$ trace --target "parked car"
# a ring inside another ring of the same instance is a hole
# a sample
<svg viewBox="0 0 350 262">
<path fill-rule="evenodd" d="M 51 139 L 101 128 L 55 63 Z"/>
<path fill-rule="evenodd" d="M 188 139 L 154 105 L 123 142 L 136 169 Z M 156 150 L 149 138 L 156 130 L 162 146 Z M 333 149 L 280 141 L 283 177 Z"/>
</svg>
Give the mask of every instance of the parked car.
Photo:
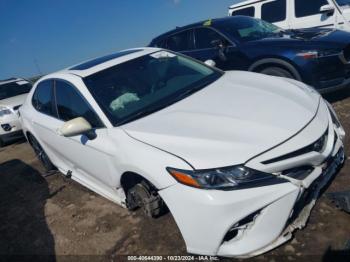
<svg viewBox="0 0 350 262">
<path fill-rule="evenodd" d="M 324 29 L 293 30 L 285 31 L 274 25 L 264 21 L 244 16 L 235 16 L 205 21 L 178 28 L 155 38 L 150 44 L 150 46 L 165 48 L 191 56 L 202 61 L 213 60 L 220 69 L 227 70 L 241 70 L 257 72 L 275 76 L 286 77 L 298 80 L 314 87 L 320 92 L 326 92 L 350 86 L 350 33 L 338 30 Z"/>
<path fill-rule="evenodd" d="M 247 257 L 266 252 L 290 239 L 295 228 L 303 228 L 320 191 L 344 162 L 343 140 L 345 133 L 331 106 L 312 88 L 298 81 L 248 72 L 224 72 L 177 53 L 154 48 L 140 48 L 120 52 L 90 61 L 41 78 L 34 86 L 20 112 L 25 135 L 47 170 L 57 167 L 59 171 L 105 197 L 132 210 L 140 206 L 148 216 L 158 216 L 165 205 L 169 208 L 182 234 L 189 253 L 235 257 Z"/>
<path fill-rule="evenodd" d="M 10 78 L 12 79 L 4 80 L 0 81 L 0 126 L 1 124 L 0 133 L 0 146 L 19 138 L 19 137 L 23 137 L 20 121 L 19 122 L 18 110 L 25 100 L 26 97 L 32 86 L 31 83 L 26 80 L 19 78 Z"/>
<path fill-rule="evenodd" d="M 246 0 L 230 6 L 229 11 L 229 16 L 242 15 L 258 18 L 275 24 L 284 29 L 292 29 L 318 27 L 326 27 L 350 31 L 350 26 L 349 22 L 350 18 L 350 0 L 273 0 L 275 1 L 267 0 L 258 1 L 254 0 Z"/>
</svg>

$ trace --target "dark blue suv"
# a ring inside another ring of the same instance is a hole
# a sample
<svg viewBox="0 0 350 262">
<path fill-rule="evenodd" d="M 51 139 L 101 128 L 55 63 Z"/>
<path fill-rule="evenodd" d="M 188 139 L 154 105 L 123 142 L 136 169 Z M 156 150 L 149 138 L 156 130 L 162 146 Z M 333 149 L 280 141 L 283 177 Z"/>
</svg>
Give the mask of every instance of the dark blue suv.
<svg viewBox="0 0 350 262">
<path fill-rule="evenodd" d="M 331 29 L 322 29 L 284 30 L 274 25 L 261 20 L 243 16 L 236 16 L 224 18 L 209 20 L 178 28 L 157 37 L 151 42 L 150 46 L 164 48 L 183 53 L 202 61 L 214 60 L 216 66 L 224 70 L 244 70 L 258 72 L 271 75 L 292 78 L 306 83 L 314 87 L 321 92 L 329 91 L 349 86 L 350 82 L 350 33 Z"/>
</svg>

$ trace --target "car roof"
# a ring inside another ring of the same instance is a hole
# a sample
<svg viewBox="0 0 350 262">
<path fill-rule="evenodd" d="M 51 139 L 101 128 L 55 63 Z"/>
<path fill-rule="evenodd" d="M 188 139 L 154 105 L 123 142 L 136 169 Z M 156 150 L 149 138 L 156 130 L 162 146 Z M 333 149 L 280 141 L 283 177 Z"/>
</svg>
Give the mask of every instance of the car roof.
<svg viewBox="0 0 350 262">
<path fill-rule="evenodd" d="M 210 27 L 211 26 L 215 27 L 216 24 L 219 24 L 224 22 L 231 21 L 237 19 L 239 19 L 240 16 L 226 16 L 228 17 L 209 19 L 205 20 L 187 25 L 186 26 L 178 27 L 174 29 L 160 35 L 156 37 L 151 41 L 151 46 L 153 42 L 159 41 L 173 34 L 195 27 L 206 26 Z"/>
<path fill-rule="evenodd" d="M 162 49 L 156 48 L 143 47 L 141 48 L 137 48 L 124 50 L 111 54 L 95 58 L 69 67 L 63 70 L 47 75 L 42 79 L 47 79 L 58 73 L 61 74 L 72 74 L 81 77 L 86 77 L 93 74 L 103 70 L 133 59 L 152 53 Z"/>
</svg>

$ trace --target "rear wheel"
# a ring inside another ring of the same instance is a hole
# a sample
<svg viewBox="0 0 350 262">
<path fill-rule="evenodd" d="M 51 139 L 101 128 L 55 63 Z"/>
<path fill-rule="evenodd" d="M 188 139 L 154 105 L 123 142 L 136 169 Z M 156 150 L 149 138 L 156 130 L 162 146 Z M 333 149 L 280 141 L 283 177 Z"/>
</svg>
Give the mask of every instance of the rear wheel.
<svg viewBox="0 0 350 262">
<path fill-rule="evenodd" d="M 143 213 L 149 217 L 155 218 L 160 216 L 165 212 L 166 208 L 165 204 L 157 192 L 156 189 L 151 186 L 145 181 L 141 181 L 128 190 L 127 195 L 127 205 L 130 210 L 134 210 L 138 208 L 142 209 Z"/>
<path fill-rule="evenodd" d="M 261 70 L 260 73 L 268 75 L 280 77 L 284 77 L 294 79 L 296 78 L 287 70 L 279 67 L 268 67 Z"/>
<path fill-rule="evenodd" d="M 56 169 L 55 167 L 50 160 L 46 153 L 42 147 L 36 139 L 36 138 L 30 135 L 29 138 L 30 145 L 31 145 L 37 157 L 40 161 L 44 167 L 46 171 L 51 171 Z"/>
</svg>

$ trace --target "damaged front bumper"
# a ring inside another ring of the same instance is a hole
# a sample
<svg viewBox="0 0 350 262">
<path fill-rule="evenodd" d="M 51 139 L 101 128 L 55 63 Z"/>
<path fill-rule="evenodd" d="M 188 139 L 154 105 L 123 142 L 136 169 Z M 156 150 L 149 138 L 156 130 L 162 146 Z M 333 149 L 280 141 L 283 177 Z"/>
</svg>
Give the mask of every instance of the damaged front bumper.
<svg viewBox="0 0 350 262">
<path fill-rule="evenodd" d="M 183 236 L 189 253 L 229 257 L 252 257 L 269 251 L 289 240 L 292 236 L 292 232 L 305 226 L 311 211 L 322 189 L 332 178 L 344 161 L 344 152 L 341 146 L 337 148 L 331 158 L 314 171 L 320 171 L 316 178 L 307 188 L 303 188 L 302 184 L 288 182 L 280 184 L 250 189 L 231 191 L 201 190 L 178 184 L 160 191 L 160 195 L 167 204 Z"/>
<path fill-rule="evenodd" d="M 272 243 L 266 247 L 257 251 L 250 253 L 248 257 L 256 256 L 264 253 L 277 247 L 286 242 L 292 238 L 292 234 L 295 230 L 299 229 L 303 229 L 305 227 L 310 215 L 313 208 L 322 191 L 331 180 L 344 163 L 345 157 L 344 149 L 341 147 L 334 157 L 332 157 L 323 165 L 324 167 L 320 176 L 312 183 L 310 187 L 301 194 L 296 203 L 293 209 L 293 211 L 285 229 L 279 238 Z"/>
</svg>

